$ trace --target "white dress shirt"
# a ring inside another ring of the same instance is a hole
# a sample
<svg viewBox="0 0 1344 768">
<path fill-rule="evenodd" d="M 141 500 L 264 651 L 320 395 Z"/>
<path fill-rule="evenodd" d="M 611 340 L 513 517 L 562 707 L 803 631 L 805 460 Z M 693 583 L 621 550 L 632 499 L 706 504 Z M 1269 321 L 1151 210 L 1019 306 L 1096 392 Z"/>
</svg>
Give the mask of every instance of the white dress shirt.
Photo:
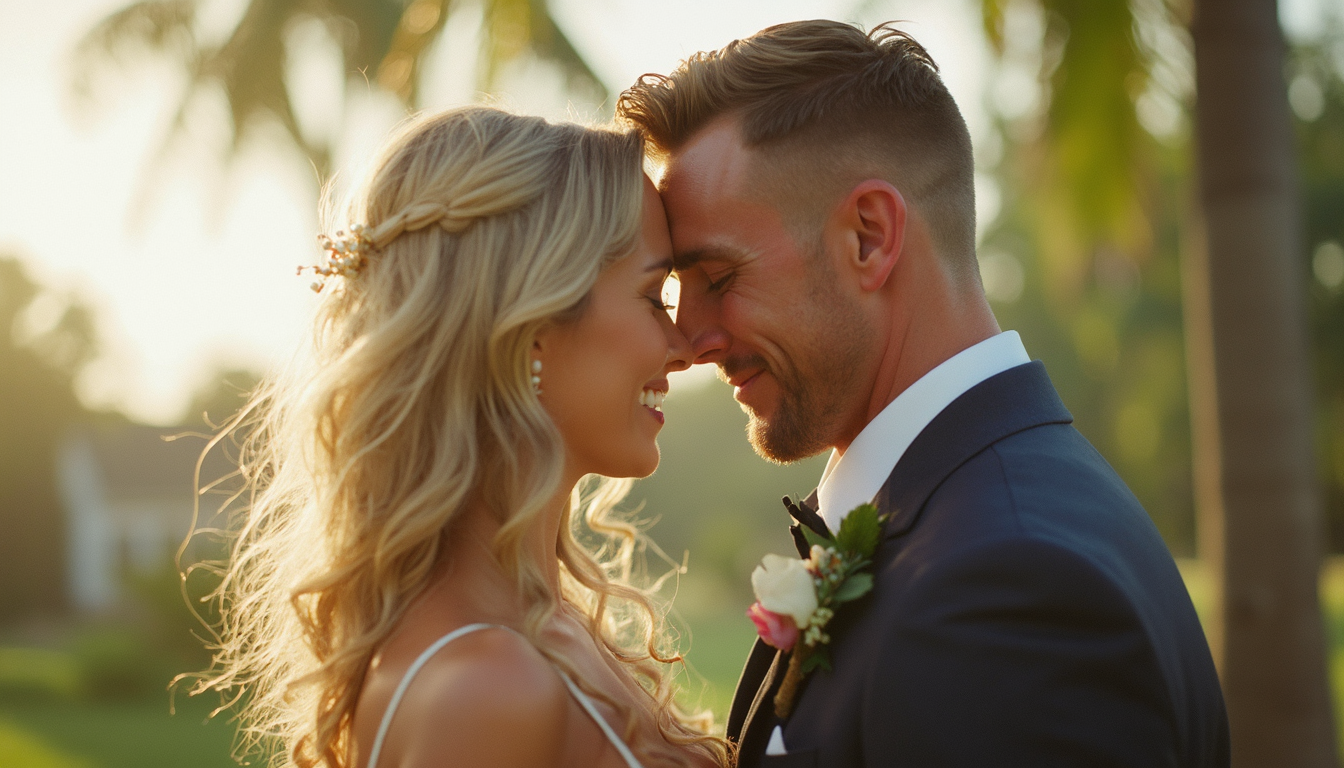
<svg viewBox="0 0 1344 768">
<path fill-rule="evenodd" d="M 823 474 L 818 490 L 819 513 L 832 531 L 837 531 L 844 516 L 856 506 L 872 501 L 912 442 L 936 416 L 961 395 L 986 379 L 1031 361 L 1016 331 L 1006 331 L 965 349 L 931 370 L 901 393 L 865 426 L 843 454 L 833 451 Z"/>
</svg>

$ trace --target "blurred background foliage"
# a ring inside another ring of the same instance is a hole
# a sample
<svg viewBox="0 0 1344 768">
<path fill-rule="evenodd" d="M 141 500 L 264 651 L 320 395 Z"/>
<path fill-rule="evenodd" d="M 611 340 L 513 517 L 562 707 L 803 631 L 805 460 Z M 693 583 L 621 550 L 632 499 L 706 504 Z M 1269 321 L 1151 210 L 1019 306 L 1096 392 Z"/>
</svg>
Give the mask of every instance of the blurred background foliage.
<svg viewBox="0 0 1344 768">
<path fill-rule="evenodd" d="M 183 137 L 187 117 L 195 99 L 219 89 L 226 95 L 232 139 L 229 157 L 267 120 L 278 121 L 292 145 L 301 151 L 323 181 L 332 173 L 332 146 L 326 133 L 300 123 L 286 75 L 297 44 L 296 28 L 316 24 L 339 44 L 341 72 L 366 76 L 409 107 L 420 107 L 419 84 L 431 44 L 438 38 L 451 12 L 466 4 L 449 0 L 336 0 L 324 3 L 305 0 L 249 0 L 238 23 L 220 40 L 203 33 L 198 16 L 201 4 L 192 0 L 139 0 L 104 18 L 79 43 L 75 57 L 75 92 L 87 96 L 96 88 L 98 72 L 109 62 L 123 62 L 145 52 L 172 60 L 188 75 L 157 162 L 170 156 L 174 140 Z M 544 0 L 482 0 L 476 85 L 485 93 L 495 91 L 501 70 L 527 53 L 562 69 L 569 87 L 600 103 L 608 91 L 555 22 Z"/>
<path fill-rule="evenodd" d="M 77 298 L 42 288 L 27 273 L 22 263 L 13 255 L 0 253 L 0 531 L 4 532 L 0 555 L 0 617 L 11 618 L 64 605 L 62 516 L 53 460 L 66 429 L 87 417 L 75 396 L 72 381 L 96 350 L 95 317 Z"/>
<path fill-rule="evenodd" d="M 1290 66 L 1290 102 L 1296 112 L 1305 235 L 1304 272 L 1310 275 L 1310 312 L 1318 403 L 1320 474 L 1325 492 L 1330 552 L 1344 552 L 1344 72 L 1344 12 L 1338 14 L 1320 40 L 1293 48 Z"/>
<path fill-rule="evenodd" d="M 1001 198 L 997 215 L 983 229 L 980 257 L 985 286 L 1003 327 L 1019 330 L 1032 357 L 1043 360 L 1080 428 L 1130 484 L 1179 558 L 1195 555 L 1190 426 L 1181 297 L 1183 253 L 1192 246 L 1191 61 L 1187 6 L 1179 0 L 983 0 L 984 31 L 997 57 L 990 98 L 995 130 L 977 147 L 979 172 L 993 180 Z M 0 766 L 227 765 L 231 727 L 226 718 L 201 726 L 211 702 L 185 702 L 180 717 L 165 718 L 164 689 L 175 674 L 204 666 L 203 631 L 182 597 L 206 594 L 208 572 L 184 589 L 171 562 L 152 572 L 125 570 L 126 588 L 115 613 L 80 618 L 67 605 L 63 515 L 55 458 L 65 437 L 82 424 L 111 430 L 130 422 L 118 413 L 89 413 L 75 395 L 74 382 L 98 350 L 98 317 L 80 297 L 43 287 L 26 272 L 18 253 L 0 257 Z M 687 690 L 722 714 L 753 631 L 741 614 L 750 597 L 748 575 L 763 552 L 791 550 L 780 495 L 804 496 L 815 486 L 826 457 L 778 467 L 756 458 L 744 439 L 745 418 L 722 383 L 709 382 L 670 393 L 659 473 L 636 484 L 627 504 L 671 561 L 690 566 L 668 584 L 692 669 Z M 227 96 L 233 148 L 258 127 L 274 123 L 324 180 L 332 171 L 331 141 L 295 116 L 284 74 L 295 27 L 318 23 L 340 44 L 342 72 L 367 79 L 414 108 L 427 50 L 457 7 L 449 0 L 249 1 L 239 23 L 224 34 L 205 34 L 190 0 L 147 0 L 129 5 L 94 26 L 75 51 L 76 87 L 95 92 L 103 66 L 144 54 L 167 56 L 188 74 L 157 163 L 187 136 L 184 117 L 202 92 L 218 88 Z M 1296 125 L 1304 240 L 1300 274 L 1308 284 L 1318 403 L 1319 453 L 1331 553 L 1344 550 L 1344 14 L 1338 11 L 1313 39 L 1293 41 L 1286 76 Z M 625 84 L 601 82 L 556 24 L 544 0 L 484 0 L 475 79 L 482 92 L 495 89 L 502 67 L 524 55 L 555 64 L 575 91 L 594 103 Z M 237 409 L 260 373 L 226 368 L 208 380 L 181 418 L 181 431 L 207 431 Z M 1344 647 L 1344 569 L 1327 568 L 1324 594 L 1335 648 Z M 1182 561 L 1197 602 L 1203 601 L 1199 564 Z M 1344 682 L 1344 656 L 1335 651 L 1336 689 Z"/>
</svg>

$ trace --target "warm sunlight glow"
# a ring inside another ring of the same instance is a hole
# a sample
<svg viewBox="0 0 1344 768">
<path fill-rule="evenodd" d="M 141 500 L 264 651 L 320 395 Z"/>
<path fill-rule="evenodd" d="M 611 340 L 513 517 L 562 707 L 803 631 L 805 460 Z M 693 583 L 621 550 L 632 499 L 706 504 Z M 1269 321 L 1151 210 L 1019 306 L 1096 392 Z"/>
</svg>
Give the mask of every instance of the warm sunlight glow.
<svg viewBox="0 0 1344 768">
<path fill-rule="evenodd" d="M 103 353 L 81 383 L 81 396 L 92 406 L 118 408 L 137 418 L 164 423 L 177 419 L 191 392 L 222 365 L 262 368 L 283 359 L 297 338 L 313 298 L 292 268 L 313 258 L 317 195 L 311 169 L 295 154 L 266 141 L 243 147 L 234 165 L 225 171 L 218 159 L 227 143 L 223 99 L 200 99 L 187 116 L 188 132 L 153 179 L 145 174 L 168 122 L 181 77 L 170 64 L 131 56 L 125 71 L 103 71 L 94 104 L 78 105 L 69 94 L 69 50 L 82 32 L 121 3 L 117 0 L 65 0 L 58 11 L 45 0 L 8 0 L 0 14 L 0 87 L 9 117 L 0 127 L 0 248 L 20 253 L 43 283 L 77 291 L 98 309 Z M 838 0 L 698 0 L 655 6 L 630 0 L 555 0 L 551 4 L 557 19 L 612 92 L 604 105 L 569 102 L 560 75 L 539 65 L 517 66 L 507 76 L 503 104 L 560 118 L 592 119 L 608 113 L 615 93 L 645 71 L 665 71 L 696 50 L 714 48 L 775 22 L 810 17 L 853 17 L 866 25 L 897 17 L 930 49 L 967 118 L 980 155 L 998 153 L 982 95 L 991 64 L 979 32 L 979 6 L 967 0 L 901 0 L 861 3 Z M 394 102 L 351 79 L 352 97 L 343 108 L 334 44 L 317 24 L 292 31 L 302 55 L 293 58 L 287 77 L 304 134 L 325 135 L 340 130 L 335 145 L 338 182 L 346 182 L 399 116 Z M 479 11 L 473 5 L 451 15 L 422 87 L 426 107 L 439 108 L 473 99 L 473 43 L 480 26 Z M 236 0 L 204 2 L 204 23 L 222 35 L 237 17 Z M 998 190 L 988 174 L 979 174 L 981 229 L 998 211 Z M 1313 0 L 1282 4 L 1288 29 L 1312 17 Z"/>
</svg>

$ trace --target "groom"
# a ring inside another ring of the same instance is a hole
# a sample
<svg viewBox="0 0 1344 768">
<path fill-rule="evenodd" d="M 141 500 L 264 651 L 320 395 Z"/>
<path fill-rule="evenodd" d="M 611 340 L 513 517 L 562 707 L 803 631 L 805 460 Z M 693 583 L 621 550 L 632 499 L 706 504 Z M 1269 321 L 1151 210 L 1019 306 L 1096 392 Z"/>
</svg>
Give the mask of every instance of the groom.
<svg viewBox="0 0 1344 768">
<path fill-rule="evenodd" d="M 1122 481 L 1074 427 L 1040 363 L 1030 361 L 1016 332 L 1001 332 L 983 294 L 976 260 L 972 153 L 966 126 L 926 51 L 907 35 L 884 25 L 869 33 L 832 21 L 777 25 L 716 52 L 694 55 L 669 77 L 647 76 L 621 96 L 619 115 L 645 132 L 652 153 L 666 161 L 662 185 L 682 291 L 677 319 L 700 363 L 716 363 L 750 416 L 749 437 L 761 456 L 784 463 L 832 449 L 819 489 L 792 512 L 804 526 L 834 531 L 854 506 L 871 501 L 888 516 L 874 560 L 875 585 L 869 596 L 841 608 L 828 627 L 833 668 L 808 675 L 786 719 L 771 704 L 789 656 L 758 641 L 740 680 L 726 728 L 746 766 L 1227 766 L 1229 761 L 1226 715 L 1210 652 L 1180 576 L 1154 526 Z"/>
</svg>

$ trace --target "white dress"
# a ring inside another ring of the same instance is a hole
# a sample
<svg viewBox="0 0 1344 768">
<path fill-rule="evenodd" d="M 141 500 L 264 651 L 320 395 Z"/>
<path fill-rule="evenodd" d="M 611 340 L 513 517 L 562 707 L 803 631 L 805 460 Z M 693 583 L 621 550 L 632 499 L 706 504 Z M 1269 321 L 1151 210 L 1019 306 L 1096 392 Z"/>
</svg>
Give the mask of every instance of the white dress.
<svg viewBox="0 0 1344 768">
<path fill-rule="evenodd" d="M 382 747 L 395 712 L 413 678 L 435 653 L 454 640 L 475 631 L 496 627 L 515 632 L 511 628 L 501 625 L 474 623 L 450 632 L 437 640 L 418 656 L 408 669 L 395 690 L 382 719 L 373 744 L 367 768 L 376 768 Z M 605 720 L 590 698 L 581 690 L 565 672 L 557 668 L 557 672 L 568 689 L 583 709 L 589 714 L 630 768 L 642 768 L 633 753 L 611 726 Z"/>
</svg>

